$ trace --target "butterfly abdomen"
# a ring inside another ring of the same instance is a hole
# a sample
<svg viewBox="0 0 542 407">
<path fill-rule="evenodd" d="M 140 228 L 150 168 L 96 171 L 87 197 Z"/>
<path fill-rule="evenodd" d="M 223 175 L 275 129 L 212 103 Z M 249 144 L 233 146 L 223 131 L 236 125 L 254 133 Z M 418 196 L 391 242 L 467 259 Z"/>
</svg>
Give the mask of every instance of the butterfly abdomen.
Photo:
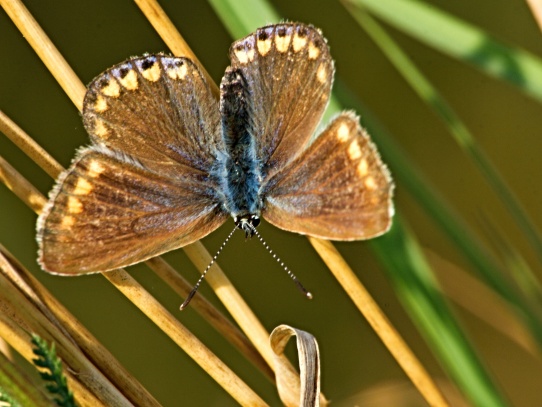
<svg viewBox="0 0 542 407">
<path fill-rule="evenodd" d="M 260 172 L 255 149 L 254 132 L 248 87 L 244 78 L 239 70 L 228 68 L 221 83 L 221 103 L 220 107 L 222 118 L 222 134 L 227 152 L 227 156 L 224 163 L 226 176 L 223 183 L 226 200 L 226 209 L 235 219 L 249 215 L 255 215 L 259 216 L 260 208 L 259 190 L 260 186 Z"/>
</svg>

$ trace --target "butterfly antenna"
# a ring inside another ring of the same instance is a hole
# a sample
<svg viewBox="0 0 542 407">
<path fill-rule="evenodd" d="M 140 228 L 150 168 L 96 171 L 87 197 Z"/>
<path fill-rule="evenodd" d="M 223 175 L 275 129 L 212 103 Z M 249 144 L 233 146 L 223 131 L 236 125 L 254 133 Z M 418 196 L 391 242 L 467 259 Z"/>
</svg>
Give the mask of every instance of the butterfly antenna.
<svg viewBox="0 0 542 407">
<path fill-rule="evenodd" d="M 253 226 L 252 230 L 252 234 L 256 235 L 265 248 L 280 265 L 287 273 L 287 274 L 293 281 L 296 285 L 299 290 L 309 299 L 313 298 L 312 294 L 307 290 L 293 273 L 284 263 L 273 251 L 257 230 Z"/>
<path fill-rule="evenodd" d="M 237 225 L 230 233 L 217 251 L 213 258 L 204 271 L 183 303 L 181 304 L 180 309 L 181 311 L 185 309 L 193 298 L 206 275 L 209 270 L 215 262 L 229 240 L 237 228 Z"/>
</svg>

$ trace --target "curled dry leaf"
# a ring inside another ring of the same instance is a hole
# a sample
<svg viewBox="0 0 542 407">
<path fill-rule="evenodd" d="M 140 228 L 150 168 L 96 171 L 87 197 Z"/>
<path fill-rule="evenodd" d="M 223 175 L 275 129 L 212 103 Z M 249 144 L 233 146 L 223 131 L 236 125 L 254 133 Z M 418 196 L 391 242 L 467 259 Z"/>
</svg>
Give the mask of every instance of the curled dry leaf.
<svg viewBox="0 0 542 407">
<path fill-rule="evenodd" d="M 318 346 L 317 342 L 314 336 L 307 332 L 285 325 L 281 325 L 274 329 L 270 336 L 270 343 L 275 355 L 275 370 L 277 386 L 280 398 L 286 406 L 297 406 L 310 407 L 323 405 L 327 405 L 327 400 L 320 396 L 320 362 Z M 285 346 L 290 338 L 295 335 L 297 338 L 297 345 L 300 373 L 300 378 L 293 377 L 290 370 L 283 368 L 281 361 Z M 300 393 L 297 398 L 288 391 L 292 380 L 300 380 Z"/>
</svg>

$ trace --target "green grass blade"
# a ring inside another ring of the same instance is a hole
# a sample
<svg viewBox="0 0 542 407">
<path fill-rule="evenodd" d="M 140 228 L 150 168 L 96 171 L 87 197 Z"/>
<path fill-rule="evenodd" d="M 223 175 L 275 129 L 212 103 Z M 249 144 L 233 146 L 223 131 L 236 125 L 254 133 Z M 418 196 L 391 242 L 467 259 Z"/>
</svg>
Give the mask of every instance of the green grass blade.
<svg viewBox="0 0 542 407">
<path fill-rule="evenodd" d="M 475 26 L 442 11 L 429 4 L 414 0 L 348 0 L 353 4 L 364 7 L 372 13 L 396 28 L 417 39 L 421 42 L 440 51 L 454 58 L 470 63 L 487 74 L 516 86 L 523 92 L 537 100 L 542 102 L 542 59 L 522 49 L 503 44 Z"/>
<path fill-rule="evenodd" d="M 362 8 L 349 5 L 349 9 L 356 20 L 412 88 L 444 121 L 455 140 L 473 162 L 505 206 L 520 228 L 542 262 L 542 239 L 533 222 L 523 207 L 490 160 L 478 144 L 464 123 L 447 102 L 411 60 L 377 22 Z"/>
<path fill-rule="evenodd" d="M 512 274 L 519 287 L 526 297 L 530 299 L 534 305 L 534 303 L 538 304 L 537 310 L 542 309 L 542 285 L 538 279 L 535 272 L 531 268 L 528 263 L 518 250 L 513 246 L 511 242 L 503 232 L 496 226 L 492 220 L 483 214 L 481 214 L 481 223 L 485 232 L 484 234 L 492 245 L 495 252 L 499 254 L 507 268 Z"/>
<path fill-rule="evenodd" d="M 542 241 L 533 223 L 529 218 L 522 206 L 500 175 L 494 166 L 477 144 L 475 139 L 461 119 L 442 96 L 402 50 L 376 21 L 362 9 L 351 6 L 349 8 L 356 20 L 379 47 L 392 64 L 426 104 L 432 107 L 448 127 L 450 133 L 463 150 L 474 163 L 513 217 L 536 252 L 542 257 Z M 515 297 L 505 293 L 509 291 L 510 281 L 503 281 L 498 283 L 498 291 L 509 300 Z M 488 267 L 483 272 L 484 279 L 488 284 L 493 284 L 494 274 Z M 518 304 L 516 299 L 513 303 L 514 307 Z M 531 304 L 530 309 L 535 309 Z"/>
<path fill-rule="evenodd" d="M 54 405 L 45 395 L 41 390 L 41 387 L 37 386 L 35 382 L 30 381 L 23 371 L 19 366 L 9 359 L 0 351 L 0 406 L 3 406 L 2 402 L 8 403 L 14 407 L 24 406 L 25 407 L 50 407 Z"/>
<path fill-rule="evenodd" d="M 343 104 L 352 107 L 357 111 L 363 112 L 364 125 L 380 148 L 384 158 L 390 167 L 398 184 L 404 187 L 414 196 L 416 200 L 469 261 L 482 280 L 507 301 L 518 316 L 528 327 L 540 346 L 542 346 L 542 324 L 535 306 L 530 304 L 520 293 L 512 280 L 506 276 L 499 262 L 476 236 L 469 225 L 452 209 L 411 160 L 397 144 L 392 137 L 366 107 L 361 104 L 350 92 L 339 79 L 335 84 L 336 93 Z"/>
<path fill-rule="evenodd" d="M 439 357 L 439 359 L 458 386 L 475 406 L 506 406 L 507 404 L 499 393 L 478 357 L 462 331 L 448 305 L 441 295 L 431 269 L 426 260 L 412 232 L 408 230 L 404 222 L 396 220 L 390 232 L 378 239 L 370 242 L 381 262 L 385 265 L 384 269 L 387 273 L 402 301 L 414 316 L 414 321 Z"/>
<path fill-rule="evenodd" d="M 251 0 L 228 1 L 218 0 L 209 0 L 209 2 L 217 14 L 223 22 L 225 27 L 234 39 L 242 38 L 251 32 L 252 28 L 260 27 L 273 23 L 279 23 L 280 17 L 269 3 L 262 1 L 255 2 Z"/>
</svg>

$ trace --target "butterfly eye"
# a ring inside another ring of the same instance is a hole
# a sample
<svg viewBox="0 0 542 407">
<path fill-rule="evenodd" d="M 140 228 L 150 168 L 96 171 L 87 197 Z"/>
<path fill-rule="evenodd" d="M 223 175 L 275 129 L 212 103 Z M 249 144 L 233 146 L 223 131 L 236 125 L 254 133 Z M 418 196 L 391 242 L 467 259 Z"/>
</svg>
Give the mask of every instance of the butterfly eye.
<svg viewBox="0 0 542 407">
<path fill-rule="evenodd" d="M 251 224 L 255 227 L 257 227 L 260 223 L 260 218 L 258 216 L 254 215 L 252 215 L 251 218 Z"/>
</svg>

